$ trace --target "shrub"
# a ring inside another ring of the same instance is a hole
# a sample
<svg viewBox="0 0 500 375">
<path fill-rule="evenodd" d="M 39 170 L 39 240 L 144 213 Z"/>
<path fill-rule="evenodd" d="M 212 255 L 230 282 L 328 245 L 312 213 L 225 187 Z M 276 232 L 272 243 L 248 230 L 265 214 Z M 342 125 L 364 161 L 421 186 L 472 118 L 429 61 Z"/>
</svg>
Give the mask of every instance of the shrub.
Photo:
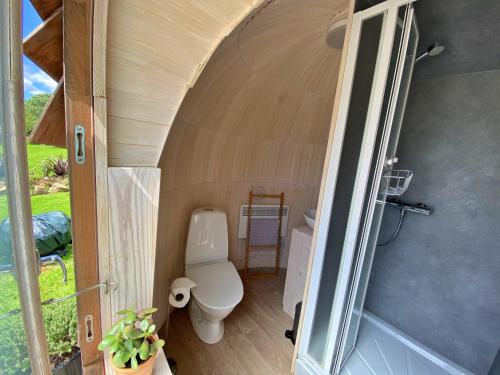
<svg viewBox="0 0 500 375">
<path fill-rule="evenodd" d="M 77 321 L 76 300 L 70 300 L 63 302 L 46 306 L 43 309 L 46 334 L 49 354 L 52 360 L 70 354 L 77 343 Z M 20 315 L 15 315 L 6 319 L 0 320 L 0 330 L 2 333 L 0 336 L 0 367 L 2 375 L 27 375 L 31 373 L 22 318 Z"/>
<path fill-rule="evenodd" d="M 41 163 L 41 167 L 43 175 L 46 176 L 54 175 L 62 177 L 68 175 L 68 164 L 67 160 L 62 157 L 64 156 L 59 156 L 56 158 L 52 158 L 46 159 Z"/>
<path fill-rule="evenodd" d="M 76 300 L 69 300 L 44 307 L 44 318 L 46 334 L 47 338 L 49 355 L 62 357 L 72 352 L 74 347 L 77 343 L 77 317 Z"/>
</svg>

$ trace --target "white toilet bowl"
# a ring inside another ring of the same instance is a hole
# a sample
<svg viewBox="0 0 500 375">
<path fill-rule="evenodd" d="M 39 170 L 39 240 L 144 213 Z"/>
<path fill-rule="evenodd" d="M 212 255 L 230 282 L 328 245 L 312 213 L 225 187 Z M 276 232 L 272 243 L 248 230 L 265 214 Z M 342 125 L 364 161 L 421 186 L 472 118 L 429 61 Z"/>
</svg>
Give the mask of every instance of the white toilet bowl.
<svg viewBox="0 0 500 375">
<path fill-rule="evenodd" d="M 189 315 L 195 332 L 202 341 L 208 344 L 215 344 L 222 339 L 224 332 L 224 320 L 243 299 L 243 285 L 240 277 L 233 264 L 227 260 L 227 223 L 225 213 L 219 210 L 211 208 L 204 208 L 193 211 L 189 230 L 186 253 L 186 276 L 198 284 L 191 290 L 192 298 L 189 304 Z"/>
<path fill-rule="evenodd" d="M 234 308 L 222 310 L 203 309 L 194 298 L 190 302 L 188 310 L 190 319 L 196 334 L 202 341 L 208 344 L 214 344 L 218 342 L 222 339 L 224 332 L 224 323 L 223 319 L 229 315 Z"/>
</svg>

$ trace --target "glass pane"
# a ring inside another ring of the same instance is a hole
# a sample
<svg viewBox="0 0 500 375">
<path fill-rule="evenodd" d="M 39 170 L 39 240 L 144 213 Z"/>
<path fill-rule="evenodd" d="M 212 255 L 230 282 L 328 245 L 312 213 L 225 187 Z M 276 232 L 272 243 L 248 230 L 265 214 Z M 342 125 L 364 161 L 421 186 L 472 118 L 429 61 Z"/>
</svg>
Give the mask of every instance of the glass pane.
<svg viewBox="0 0 500 375">
<path fill-rule="evenodd" d="M 17 284 L 12 272 L 11 266 L 12 260 L 12 243 L 10 232 L 10 228 L 8 206 L 8 199 L 6 187 L 6 180 L 4 156 L 4 126 L 3 121 L 0 124 L 0 136 L 1 140 L 0 145 L 0 333 L 0 374 L 5 375 L 22 375 L 31 373 L 30 364 L 26 343 L 26 339 L 22 317 L 19 312 L 9 316 L 8 312 L 20 308 L 20 304 Z"/>
<path fill-rule="evenodd" d="M 335 289 L 349 213 L 364 130 L 377 57 L 384 15 L 381 14 L 364 22 L 361 29 L 359 48 L 357 59 L 342 151 L 337 180 L 343 182 L 337 185 L 332 206 L 332 211 L 321 280 L 318 293 L 318 300 L 315 311 L 308 352 L 318 363 L 324 364 L 325 349 L 328 335 Z"/>
</svg>

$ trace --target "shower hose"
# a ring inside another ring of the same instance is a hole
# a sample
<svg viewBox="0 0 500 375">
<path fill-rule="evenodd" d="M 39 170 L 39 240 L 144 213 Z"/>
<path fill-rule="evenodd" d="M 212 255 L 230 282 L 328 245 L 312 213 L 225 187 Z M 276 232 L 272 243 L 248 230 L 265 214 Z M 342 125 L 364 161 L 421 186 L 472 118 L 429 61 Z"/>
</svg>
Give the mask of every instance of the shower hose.
<svg viewBox="0 0 500 375">
<path fill-rule="evenodd" d="M 401 209 L 400 212 L 400 217 L 399 222 L 396 228 L 396 229 L 390 238 L 384 242 L 377 244 L 377 246 L 382 247 L 380 246 L 385 246 L 392 242 L 392 241 L 398 237 L 400 230 L 402 226 L 407 213 L 408 212 L 404 209 Z"/>
</svg>

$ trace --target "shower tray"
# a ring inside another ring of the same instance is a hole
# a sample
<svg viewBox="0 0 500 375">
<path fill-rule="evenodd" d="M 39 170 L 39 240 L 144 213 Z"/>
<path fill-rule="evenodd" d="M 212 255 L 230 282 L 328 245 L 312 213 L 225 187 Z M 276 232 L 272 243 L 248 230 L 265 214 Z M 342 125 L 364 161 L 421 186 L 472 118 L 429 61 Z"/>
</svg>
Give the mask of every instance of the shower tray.
<svg viewBox="0 0 500 375">
<path fill-rule="evenodd" d="M 364 311 L 356 347 L 343 367 L 340 374 L 345 375 L 441 375 L 473 375 L 473 374 L 421 344 L 369 312 Z"/>
</svg>

